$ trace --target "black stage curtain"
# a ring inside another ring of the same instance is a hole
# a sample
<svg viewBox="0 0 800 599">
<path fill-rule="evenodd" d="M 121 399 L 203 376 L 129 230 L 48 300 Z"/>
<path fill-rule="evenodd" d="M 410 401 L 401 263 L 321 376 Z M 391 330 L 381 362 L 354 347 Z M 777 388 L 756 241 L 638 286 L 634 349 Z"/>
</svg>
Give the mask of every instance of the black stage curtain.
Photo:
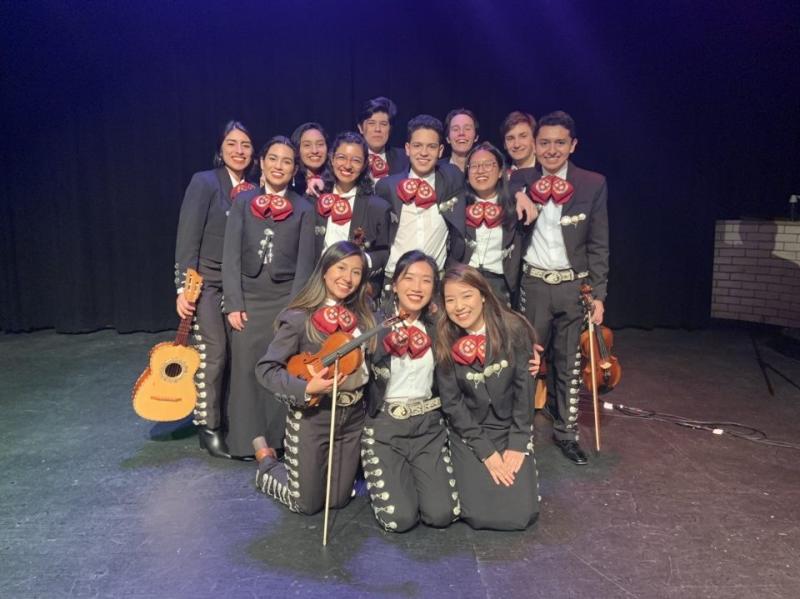
<svg viewBox="0 0 800 599">
<path fill-rule="evenodd" d="M 498 125 L 509 110 L 522 109 L 538 115 L 560 108 L 572 113 L 578 125 L 577 164 L 606 174 L 609 179 L 612 256 L 607 315 L 611 325 L 698 327 L 708 323 L 714 218 L 783 215 L 789 194 L 800 193 L 800 101 L 797 3 L 767 1 L 698 6 L 693 2 L 488 2 L 484 0 L 369 2 L 170 3 L 142 0 L 107 3 L 63 2 L 2 3 L 2 206 L 0 214 L 0 330 L 14 332 L 50 327 L 65 333 L 112 327 L 121 332 L 175 327 L 172 276 L 174 236 L 182 193 L 192 173 L 209 167 L 220 126 L 232 117 L 248 124 L 259 143 L 310 119 L 322 122 L 331 134 L 353 127 L 362 100 L 377 95 L 390 95 L 401 108 L 392 142 L 402 144 L 406 120 L 422 111 L 443 118 L 450 108 L 467 105 L 479 115 L 482 138 L 499 143 Z"/>
</svg>

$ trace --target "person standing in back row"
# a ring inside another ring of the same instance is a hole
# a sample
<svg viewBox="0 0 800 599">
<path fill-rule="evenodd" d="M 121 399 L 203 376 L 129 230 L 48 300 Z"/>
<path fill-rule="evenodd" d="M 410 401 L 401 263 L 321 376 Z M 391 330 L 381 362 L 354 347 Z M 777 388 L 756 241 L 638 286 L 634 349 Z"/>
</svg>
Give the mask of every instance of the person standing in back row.
<svg viewBox="0 0 800 599">
<path fill-rule="evenodd" d="M 582 282 L 592 285 L 594 297 L 592 318 L 595 324 L 602 324 L 609 268 L 609 245 L 606 180 L 604 176 L 578 167 L 569 160 L 578 145 L 574 120 L 565 112 L 557 111 L 540 118 L 535 130 L 536 168 L 522 168 L 512 175 L 510 185 L 512 192 L 524 191 L 539 208 L 539 214 L 524 244 L 520 307 L 536 330 L 549 357 L 548 408 L 554 419 L 554 439 L 564 456 L 576 464 L 587 464 L 588 458 L 579 445 L 578 415 L 581 379 L 579 342 L 584 316 L 580 293 Z"/>
<path fill-rule="evenodd" d="M 181 319 L 194 314 L 193 331 L 194 343 L 200 353 L 201 365 L 196 375 L 197 401 L 193 422 L 198 428 L 200 446 L 212 456 L 230 458 L 223 431 L 224 404 L 226 400 L 229 330 L 222 311 L 222 276 L 223 244 L 228 215 L 236 194 L 256 187 L 245 181 L 245 173 L 252 163 L 253 145 L 251 137 L 245 126 L 237 121 L 230 121 L 224 127 L 214 160 L 214 170 L 199 172 L 192 177 L 181 206 L 175 252 L 175 283 L 177 288 L 176 309 Z M 183 282 L 187 267 L 197 270 L 204 280 L 201 294 L 196 306 L 187 302 L 183 292 Z"/>
</svg>

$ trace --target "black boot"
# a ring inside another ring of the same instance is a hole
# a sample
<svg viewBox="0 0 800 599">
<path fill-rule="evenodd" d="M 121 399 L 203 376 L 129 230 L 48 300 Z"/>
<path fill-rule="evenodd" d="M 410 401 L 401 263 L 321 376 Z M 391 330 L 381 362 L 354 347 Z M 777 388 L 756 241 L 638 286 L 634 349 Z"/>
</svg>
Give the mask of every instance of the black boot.
<svg viewBox="0 0 800 599">
<path fill-rule="evenodd" d="M 222 432 L 218 429 L 211 430 L 201 425 L 198 429 L 198 438 L 201 449 L 205 449 L 213 457 L 231 459 L 231 456 L 226 445 Z"/>
</svg>

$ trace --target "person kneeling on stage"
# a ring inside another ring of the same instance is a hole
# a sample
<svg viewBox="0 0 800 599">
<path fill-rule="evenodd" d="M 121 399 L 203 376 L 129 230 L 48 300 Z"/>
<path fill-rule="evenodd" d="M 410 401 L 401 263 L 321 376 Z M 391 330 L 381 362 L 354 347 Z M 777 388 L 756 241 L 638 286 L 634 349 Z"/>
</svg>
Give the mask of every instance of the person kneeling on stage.
<svg viewBox="0 0 800 599">
<path fill-rule="evenodd" d="M 435 392 L 432 338 L 435 328 L 434 319 L 428 308 L 438 284 L 438 269 L 434 259 L 418 250 L 412 250 L 399 257 L 391 285 L 394 297 L 391 313 L 405 315 L 404 320 L 379 335 L 377 347 L 371 363 L 372 374 L 367 395 L 367 417 L 362 440 L 362 463 L 375 517 L 386 531 L 405 532 L 421 521 L 429 526 L 444 527 L 456 519 L 460 510 L 440 401 Z"/>
<path fill-rule="evenodd" d="M 260 459 L 256 482 L 261 491 L 284 504 L 292 511 L 311 515 L 324 508 L 325 499 L 333 378 L 324 378 L 330 368 L 323 368 L 306 381 L 289 373 L 287 363 L 292 356 L 304 352 L 317 353 L 327 336 L 337 331 L 344 331 L 355 337 L 375 326 L 374 317 L 369 307 L 366 283 L 367 264 L 365 256 L 358 246 L 348 241 L 340 241 L 330 246 L 322 256 L 309 280 L 277 319 L 275 337 L 256 367 L 256 375 L 259 381 L 289 406 L 284 443 L 285 461 L 279 462 L 270 447 L 266 448 L 267 457 Z M 358 466 L 359 444 L 365 416 L 361 397 L 369 375 L 366 358 L 359 368 L 349 376 L 339 376 L 330 507 L 343 508 L 350 499 Z"/>
<path fill-rule="evenodd" d="M 539 511 L 538 481 L 533 442 L 533 409 L 534 379 L 530 375 L 528 362 L 532 355 L 534 333 L 524 319 L 504 306 L 497 298 L 484 278 L 473 267 L 458 265 L 448 270 L 443 278 L 442 301 L 447 317 L 438 322 L 436 344 L 438 389 L 451 432 L 450 445 L 459 494 L 462 519 L 475 529 L 522 530 L 535 521 Z"/>
</svg>

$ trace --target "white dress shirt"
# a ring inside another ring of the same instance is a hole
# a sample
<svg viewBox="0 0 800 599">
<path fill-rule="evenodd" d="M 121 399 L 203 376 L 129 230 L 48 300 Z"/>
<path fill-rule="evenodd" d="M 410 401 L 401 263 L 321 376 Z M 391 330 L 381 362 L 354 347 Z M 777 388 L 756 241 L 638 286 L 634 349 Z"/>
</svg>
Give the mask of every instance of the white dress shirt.
<svg viewBox="0 0 800 599">
<path fill-rule="evenodd" d="M 434 370 L 433 348 L 428 348 L 423 356 L 413 359 L 407 354 L 401 357 L 391 355 L 391 375 L 386 388 L 384 401 L 401 402 L 407 402 L 413 400 L 430 399 L 432 395 L 432 390 Z M 420 320 L 410 322 L 406 321 L 407 326 L 414 326 L 427 333 L 425 326 Z M 399 328 L 400 325 L 395 325 L 393 329 Z"/>
<path fill-rule="evenodd" d="M 436 203 L 426 208 L 420 208 L 413 201 L 402 206 L 397 232 L 393 243 L 385 270 L 389 279 L 393 273 L 397 262 L 404 253 L 415 248 L 422 251 L 435 259 L 439 270 L 443 270 L 447 251 L 448 230 L 446 222 L 440 212 Z M 435 170 L 422 179 L 411 170 L 407 177 L 421 179 L 435 189 Z M 447 200 L 450 198 L 437 198 L 437 200 Z"/>
<path fill-rule="evenodd" d="M 335 223 L 329 214 L 327 219 L 326 228 L 323 251 L 331 245 L 339 241 L 345 241 L 349 239 L 350 227 L 352 220 L 342 224 Z M 352 211 L 354 207 L 354 202 L 357 191 L 357 186 L 354 186 L 348 193 L 342 193 L 335 187 L 333 192 L 348 202 Z"/>
<path fill-rule="evenodd" d="M 481 268 L 490 272 L 501 275 L 503 274 L 502 253 L 503 232 L 502 223 L 492 228 L 487 227 L 484 222 L 480 226 L 475 229 L 476 244 L 470 260 L 469 265 L 477 268 Z M 482 201 L 497 204 L 497 194 L 485 200 L 476 199 Z"/>
<path fill-rule="evenodd" d="M 539 209 L 539 214 L 536 220 L 531 240 L 524 257 L 525 262 L 535 267 L 546 270 L 563 270 L 571 268 L 564 242 L 561 220 L 563 206 L 555 204 L 551 199 L 545 205 L 536 205 Z M 568 163 L 563 166 L 555 175 L 560 178 L 566 180 Z M 543 176 L 550 174 L 543 170 Z"/>
</svg>

